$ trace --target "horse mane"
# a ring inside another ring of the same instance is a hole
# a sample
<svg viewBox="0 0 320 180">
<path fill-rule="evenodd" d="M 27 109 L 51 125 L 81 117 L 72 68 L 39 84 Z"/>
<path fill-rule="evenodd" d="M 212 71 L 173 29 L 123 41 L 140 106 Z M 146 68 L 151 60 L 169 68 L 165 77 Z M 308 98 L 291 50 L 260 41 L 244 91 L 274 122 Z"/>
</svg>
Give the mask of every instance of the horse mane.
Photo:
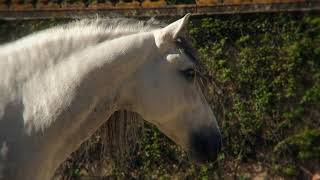
<svg viewBox="0 0 320 180">
<path fill-rule="evenodd" d="M 163 23 L 152 18 L 147 21 L 124 18 L 108 18 L 104 17 L 102 18 L 98 17 L 92 18 L 77 19 L 73 21 L 37 32 L 33 33 L 15 41 L 0 45 L 0 57 L 4 55 L 11 54 L 24 53 L 24 57 L 30 57 L 35 52 L 41 52 L 46 49 L 47 50 L 46 55 L 51 58 L 43 58 L 51 64 L 50 59 L 54 60 L 53 64 L 59 60 L 69 57 L 70 55 L 88 47 L 93 46 L 101 42 L 110 40 L 125 36 L 143 32 L 147 32 L 164 27 L 168 24 Z M 190 39 L 186 37 L 182 42 L 177 44 L 180 48 L 184 49 L 184 52 L 190 56 L 194 63 L 198 66 L 200 61 L 199 60 L 195 50 L 192 46 Z M 14 50 L 14 53 L 11 51 Z"/>
<path fill-rule="evenodd" d="M 66 24 L 61 26 L 61 27 L 65 28 L 80 27 L 86 27 L 90 26 L 98 28 L 102 28 L 105 32 L 106 33 L 112 33 L 113 36 L 114 34 L 115 33 L 119 33 L 123 35 L 132 34 L 140 32 L 145 32 L 156 29 L 167 26 L 163 23 L 152 18 L 146 21 L 134 19 L 122 18 L 107 18 L 109 17 L 100 18 L 99 16 L 95 18 L 92 18 L 78 19 Z"/>
<path fill-rule="evenodd" d="M 4 51 L 13 47 L 10 45 L 13 45 L 17 48 L 26 48 L 27 45 L 32 46 L 33 43 L 44 43 L 53 41 L 63 39 L 64 43 L 73 45 L 77 45 L 79 43 L 73 43 L 72 41 L 80 37 L 95 37 L 97 43 L 108 40 L 114 39 L 119 37 L 133 34 L 141 32 L 146 32 L 163 27 L 166 25 L 154 19 L 151 19 L 147 21 L 138 20 L 134 19 L 120 18 L 103 18 L 97 17 L 95 18 L 76 19 L 70 22 L 33 33 L 15 41 L 0 45 L 0 51 L 4 52 Z M 84 38 L 83 43 L 84 44 L 86 43 Z"/>
</svg>

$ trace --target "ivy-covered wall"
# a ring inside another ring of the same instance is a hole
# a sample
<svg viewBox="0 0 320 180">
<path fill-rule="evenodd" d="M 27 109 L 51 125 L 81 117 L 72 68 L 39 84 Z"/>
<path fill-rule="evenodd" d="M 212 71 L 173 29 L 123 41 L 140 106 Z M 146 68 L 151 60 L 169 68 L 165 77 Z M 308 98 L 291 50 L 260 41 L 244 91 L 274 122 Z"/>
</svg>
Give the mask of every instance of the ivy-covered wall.
<svg viewBox="0 0 320 180">
<path fill-rule="evenodd" d="M 146 124 L 136 149 L 127 157 L 128 161 L 116 164 L 109 176 L 153 179 L 188 178 L 215 179 L 228 178 L 249 179 L 253 177 L 268 177 L 303 178 L 308 179 L 320 169 L 320 16 L 311 14 L 263 14 L 261 15 L 237 15 L 210 17 L 199 17 L 193 18 L 189 28 L 190 33 L 198 50 L 208 75 L 215 82 L 209 88 L 208 98 L 218 119 L 223 135 L 223 148 L 217 162 L 201 166 L 195 165 L 188 161 L 185 153 L 151 125 Z M 54 21 L 45 21 L 0 22 L 0 42 L 12 40 L 39 29 L 61 23 L 62 22 Z M 87 174 L 86 170 L 81 171 L 81 167 L 74 164 L 67 169 L 65 176 L 79 176 Z"/>
</svg>

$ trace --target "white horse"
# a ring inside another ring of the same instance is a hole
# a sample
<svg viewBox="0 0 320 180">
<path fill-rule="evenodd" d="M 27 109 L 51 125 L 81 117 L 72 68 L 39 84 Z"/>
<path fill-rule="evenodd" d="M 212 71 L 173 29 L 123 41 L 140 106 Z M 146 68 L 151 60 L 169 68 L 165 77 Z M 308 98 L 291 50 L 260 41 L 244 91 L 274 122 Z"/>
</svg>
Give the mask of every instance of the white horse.
<svg viewBox="0 0 320 180">
<path fill-rule="evenodd" d="M 117 20 L 84 20 L 42 31 L 23 38 L 17 41 L 0 46 L 0 179 L 39 180 L 50 179 L 58 166 L 102 125 L 116 110 L 124 109 L 139 113 L 146 120 L 156 125 L 160 130 L 201 162 L 215 159 L 220 147 L 220 132 L 215 118 L 194 77 L 197 66 L 196 60 L 191 53 L 185 30 L 189 15 L 169 25 L 162 28 L 154 24 L 149 24 L 139 21 Z"/>
</svg>

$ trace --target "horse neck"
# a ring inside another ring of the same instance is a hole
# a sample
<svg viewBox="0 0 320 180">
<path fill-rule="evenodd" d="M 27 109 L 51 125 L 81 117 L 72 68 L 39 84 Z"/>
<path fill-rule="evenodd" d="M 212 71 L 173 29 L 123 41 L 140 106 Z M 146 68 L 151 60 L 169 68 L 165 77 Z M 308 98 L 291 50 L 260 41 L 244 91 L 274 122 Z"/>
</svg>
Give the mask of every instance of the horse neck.
<svg viewBox="0 0 320 180">
<path fill-rule="evenodd" d="M 143 33 L 123 37 L 102 43 L 71 55 L 68 59 L 64 60 L 43 72 L 35 75 L 23 85 L 23 103 L 25 107 L 24 118 L 25 124 L 44 126 L 51 123 L 52 120 L 56 119 L 59 114 L 59 110 L 63 110 L 76 99 L 87 101 L 87 100 L 96 101 L 103 97 L 111 95 L 123 81 L 133 73 L 137 68 L 141 66 L 150 54 L 150 44 L 152 44 L 152 37 L 150 33 Z M 44 127 L 33 127 L 37 130 Z"/>
<path fill-rule="evenodd" d="M 106 121 L 111 114 L 120 107 L 117 106 L 119 100 L 117 91 L 125 80 L 129 78 L 151 55 L 152 47 L 155 47 L 152 33 L 141 33 L 118 38 L 110 41 L 104 42 L 74 54 L 64 61 L 61 62 L 43 72 L 36 75 L 24 84 L 22 92 L 23 96 L 22 100 L 24 109 L 23 118 L 25 129 L 29 134 L 21 140 L 23 151 L 18 153 L 26 163 L 22 165 L 21 176 L 29 176 L 33 179 L 42 179 L 51 175 L 60 163 L 61 163 L 86 140 L 89 136 L 93 134 L 102 123 Z M 39 164 L 39 173 L 34 173 L 35 164 Z M 35 149 L 42 149 L 40 153 L 35 151 Z"/>
</svg>

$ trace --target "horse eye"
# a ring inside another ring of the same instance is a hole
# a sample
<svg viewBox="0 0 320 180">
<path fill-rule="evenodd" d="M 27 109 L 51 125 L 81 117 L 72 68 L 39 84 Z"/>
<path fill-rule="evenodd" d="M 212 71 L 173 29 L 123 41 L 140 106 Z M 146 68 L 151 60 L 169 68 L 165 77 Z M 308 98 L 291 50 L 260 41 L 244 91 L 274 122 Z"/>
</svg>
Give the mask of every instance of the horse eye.
<svg viewBox="0 0 320 180">
<path fill-rule="evenodd" d="M 176 41 L 176 45 L 177 45 L 179 49 L 183 49 L 183 40 L 181 38 L 177 38 Z"/>
<path fill-rule="evenodd" d="M 187 69 L 182 71 L 183 74 L 187 80 L 193 80 L 196 74 L 195 70 L 191 68 L 189 68 Z"/>
</svg>

